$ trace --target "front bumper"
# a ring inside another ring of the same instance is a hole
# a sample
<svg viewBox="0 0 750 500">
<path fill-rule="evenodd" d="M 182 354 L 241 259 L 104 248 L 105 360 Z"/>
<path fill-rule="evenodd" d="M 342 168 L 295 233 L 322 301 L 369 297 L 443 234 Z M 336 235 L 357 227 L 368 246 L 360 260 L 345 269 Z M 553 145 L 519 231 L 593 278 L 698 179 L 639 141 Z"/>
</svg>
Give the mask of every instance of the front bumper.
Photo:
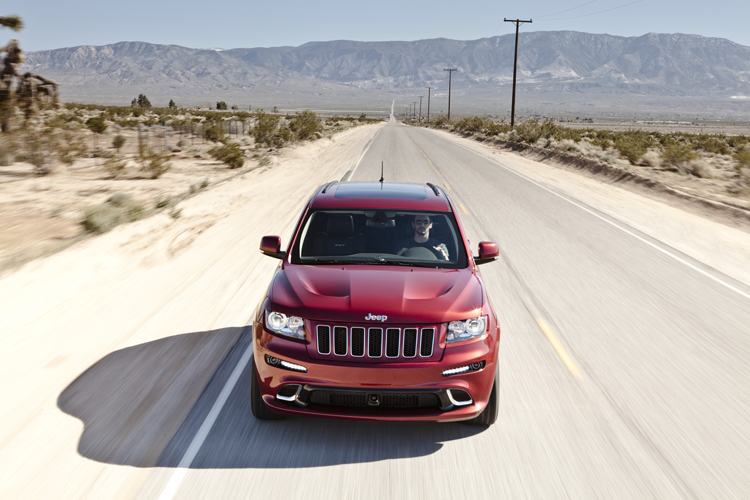
<svg viewBox="0 0 750 500">
<path fill-rule="evenodd" d="M 414 421 L 458 421 L 474 418 L 482 412 L 487 404 L 494 381 L 497 359 L 497 335 L 488 335 L 483 340 L 446 348 L 440 361 L 404 363 L 351 363 L 313 359 L 307 353 L 306 344 L 279 338 L 267 332 L 259 322 L 254 324 L 254 353 L 259 385 L 264 402 L 275 411 L 286 414 L 365 420 Z M 266 355 L 305 367 L 308 372 L 302 373 L 271 365 L 266 360 Z M 442 375 L 445 370 L 484 361 L 483 369 L 446 377 Z M 418 404 L 388 404 L 389 401 L 403 401 L 405 397 L 412 402 L 419 400 Z M 378 397 L 377 405 L 368 399 Z M 422 403 L 427 400 L 431 403 L 425 407 Z"/>
</svg>

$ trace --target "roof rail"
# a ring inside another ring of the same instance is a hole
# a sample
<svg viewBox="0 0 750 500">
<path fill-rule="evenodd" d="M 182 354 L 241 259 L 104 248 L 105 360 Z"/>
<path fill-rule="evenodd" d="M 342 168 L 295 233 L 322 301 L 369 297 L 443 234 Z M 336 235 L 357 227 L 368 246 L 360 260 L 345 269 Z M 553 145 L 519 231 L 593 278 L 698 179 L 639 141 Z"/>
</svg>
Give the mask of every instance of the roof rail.
<svg viewBox="0 0 750 500">
<path fill-rule="evenodd" d="M 327 189 L 333 185 L 338 183 L 338 181 L 336 180 L 334 180 L 325 185 L 322 190 L 321 193 L 324 194 L 326 193 Z"/>
<path fill-rule="evenodd" d="M 428 182 L 428 183 L 425 184 L 430 187 L 437 196 L 440 196 L 440 193 L 438 188 L 433 184 Z"/>
</svg>

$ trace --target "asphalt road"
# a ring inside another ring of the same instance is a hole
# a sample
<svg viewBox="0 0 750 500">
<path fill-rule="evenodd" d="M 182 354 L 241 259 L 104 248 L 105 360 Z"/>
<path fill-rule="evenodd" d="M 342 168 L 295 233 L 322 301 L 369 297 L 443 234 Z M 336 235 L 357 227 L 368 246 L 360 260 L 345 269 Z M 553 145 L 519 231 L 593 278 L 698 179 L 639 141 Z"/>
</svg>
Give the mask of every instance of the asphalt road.
<svg viewBox="0 0 750 500">
<path fill-rule="evenodd" d="M 260 422 L 251 417 L 249 397 L 249 337 L 246 331 L 224 361 L 139 492 L 141 498 L 360 498 L 364 499 L 591 498 L 746 498 L 750 489 L 750 371 L 750 289 L 611 218 L 430 131 L 391 123 L 378 133 L 351 176 L 351 180 L 378 181 L 383 160 L 386 181 L 430 182 L 443 186 L 462 209 L 460 215 L 474 246 L 483 239 L 499 242 L 502 259 L 481 268 L 501 324 L 500 371 L 500 414 L 496 425 L 486 429 L 454 424 L 393 424 L 293 418 L 279 422 Z"/>
</svg>

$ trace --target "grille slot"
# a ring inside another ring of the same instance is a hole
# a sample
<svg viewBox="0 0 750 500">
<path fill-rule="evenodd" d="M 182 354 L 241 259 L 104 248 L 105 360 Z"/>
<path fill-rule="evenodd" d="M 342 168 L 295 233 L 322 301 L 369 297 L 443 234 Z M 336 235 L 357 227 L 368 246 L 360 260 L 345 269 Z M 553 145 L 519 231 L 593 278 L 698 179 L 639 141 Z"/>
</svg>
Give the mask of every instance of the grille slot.
<svg viewBox="0 0 750 500">
<path fill-rule="evenodd" d="M 335 391 L 317 390 L 312 392 L 310 399 L 310 403 L 323 405 L 349 407 L 367 407 L 366 393 L 360 392 Z"/>
<path fill-rule="evenodd" d="M 345 356 L 347 353 L 347 327 L 335 326 L 334 329 L 334 354 L 341 356 Z"/>
<path fill-rule="evenodd" d="M 403 352 L 403 356 L 407 358 L 412 358 L 416 356 L 417 348 L 417 336 L 418 330 L 415 328 L 404 328 Z"/>
<path fill-rule="evenodd" d="M 387 328 L 386 331 L 386 357 L 390 358 L 394 358 L 398 357 L 399 353 L 400 335 L 400 329 L 396 328 Z"/>
<path fill-rule="evenodd" d="M 321 354 L 330 354 L 330 326 L 318 325 L 317 328 L 317 332 L 318 352 Z"/>
<path fill-rule="evenodd" d="M 368 356 L 372 358 L 380 358 L 382 355 L 382 346 L 383 328 L 369 328 Z"/>
<path fill-rule="evenodd" d="M 360 327 L 351 327 L 351 355 L 357 357 L 363 357 L 365 353 L 365 329 Z"/>
<path fill-rule="evenodd" d="M 435 333 L 435 328 L 425 328 L 421 330 L 421 334 L 420 357 L 431 357 L 433 352 L 434 337 Z"/>
</svg>

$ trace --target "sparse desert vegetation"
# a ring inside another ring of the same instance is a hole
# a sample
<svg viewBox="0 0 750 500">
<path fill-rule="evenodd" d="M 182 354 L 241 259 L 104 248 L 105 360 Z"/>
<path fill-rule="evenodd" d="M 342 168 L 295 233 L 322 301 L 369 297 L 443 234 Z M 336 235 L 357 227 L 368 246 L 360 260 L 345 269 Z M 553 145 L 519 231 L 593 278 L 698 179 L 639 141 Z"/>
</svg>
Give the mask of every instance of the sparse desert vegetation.
<svg viewBox="0 0 750 500">
<path fill-rule="evenodd" d="M 259 110 L 253 113 L 236 111 L 200 111 L 172 108 L 154 108 L 142 93 L 130 107 L 67 104 L 60 109 L 43 109 L 28 121 L 18 112 L 13 130 L 0 134 L 0 265 L 8 265 L 9 261 L 21 262 L 60 247 L 86 233 L 101 234 L 118 225 L 162 211 L 175 219 L 181 217 L 180 201 L 206 188 L 257 167 L 268 167 L 280 148 L 303 141 L 312 141 L 361 124 L 378 120 L 337 117 L 322 118 L 312 111 L 275 115 Z"/>
<path fill-rule="evenodd" d="M 567 127 L 553 121 L 533 119 L 519 122 L 512 131 L 509 123 L 479 116 L 449 120 L 443 114 L 428 124 L 422 121 L 421 125 L 451 131 L 483 141 L 490 141 L 500 146 L 554 162 L 604 164 L 619 170 L 624 174 L 650 179 L 689 194 L 750 209 L 750 137 L 743 135 L 692 133 L 680 131 L 609 130 L 605 129 Z M 414 120 L 406 123 L 417 124 Z"/>
</svg>

